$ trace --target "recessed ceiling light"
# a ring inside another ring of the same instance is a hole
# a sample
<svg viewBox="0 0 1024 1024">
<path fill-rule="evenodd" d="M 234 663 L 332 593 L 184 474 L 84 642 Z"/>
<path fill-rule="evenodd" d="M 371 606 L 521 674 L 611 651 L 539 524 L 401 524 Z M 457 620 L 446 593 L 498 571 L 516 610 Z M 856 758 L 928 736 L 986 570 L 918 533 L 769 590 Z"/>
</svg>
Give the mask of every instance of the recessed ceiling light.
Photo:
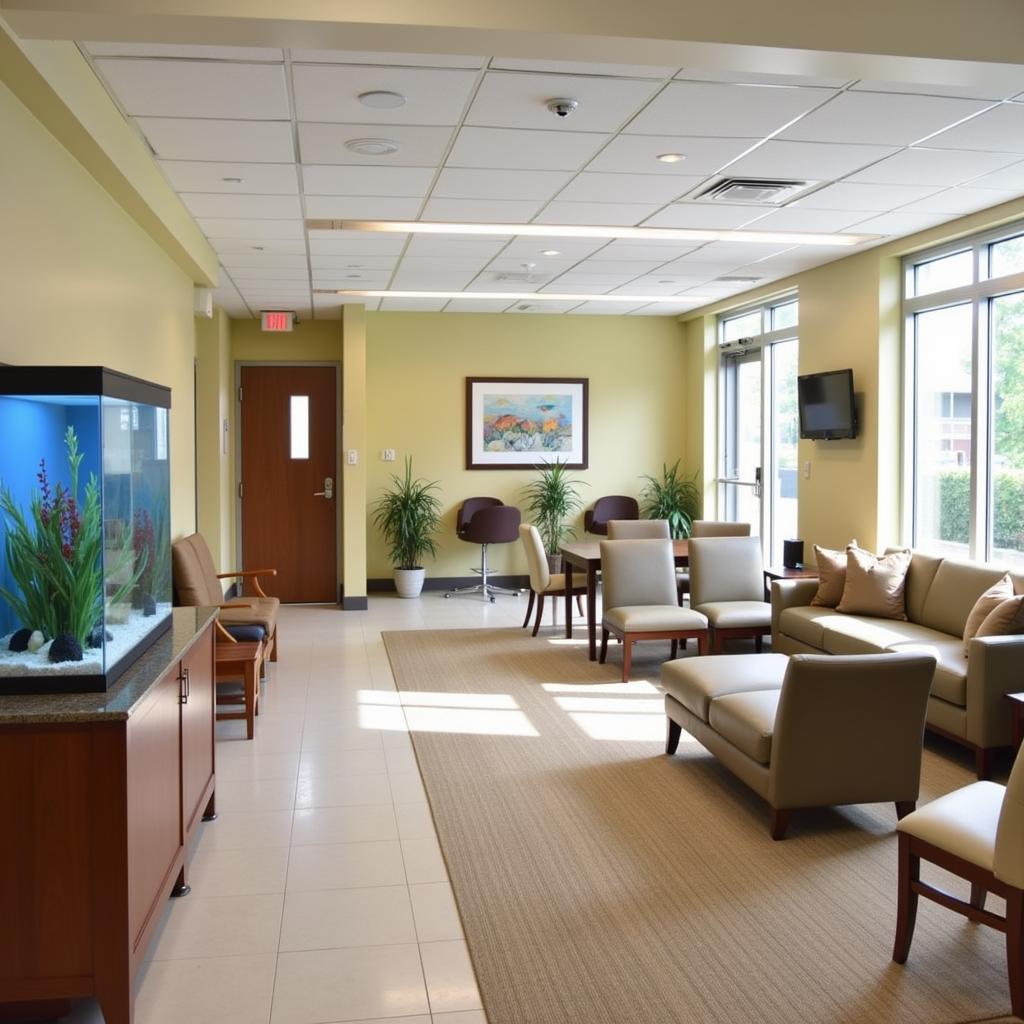
<svg viewBox="0 0 1024 1024">
<path fill-rule="evenodd" d="M 561 255 L 561 251 L 553 249 L 547 249 L 543 250 L 541 254 L 548 257 L 552 257 L 556 256 Z"/>
<path fill-rule="evenodd" d="M 403 106 L 406 102 L 406 97 L 398 92 L 383 90 L 371 90 L 358 95 L 358 99 L 365 106 L 376 109 L 393 109 Z"/>
<path fill-rule="evenodd" d="M 699 303 L 711 301 L 708 297 L 692 295 L 679 296 L 590 293 L 514 292 L 456 291 L 360 290 L 338 290 L 338 296 L 372 298 L 451 299 L 466 298 L 494 300 L 508 300 L 510 304 L 516 301 L 543 302 L 586 302 L 590 301 L 612 303 Z"/>
<path fill-rule="evenodd" d="M 678 153 L 664 153 L 657 156 L 658 161 L 671 164 L 680 162 L 686 159 L 685 155 Z"/>
<path fill-rule="evenodd" d="M 223 181 L 221 182 L 237 184 L 243 183 L 244 179 L 240 177 L 223 177 L 219 180 Z"/>
<path fill-rule="evenodd" d="M 374 156 L 392 155 L 398 151 L 399 145 L 392 140 L 376 138 L 358 138 L 347 140 L 344 144 L 346 148 L 361 155 Z"/>
</svg>

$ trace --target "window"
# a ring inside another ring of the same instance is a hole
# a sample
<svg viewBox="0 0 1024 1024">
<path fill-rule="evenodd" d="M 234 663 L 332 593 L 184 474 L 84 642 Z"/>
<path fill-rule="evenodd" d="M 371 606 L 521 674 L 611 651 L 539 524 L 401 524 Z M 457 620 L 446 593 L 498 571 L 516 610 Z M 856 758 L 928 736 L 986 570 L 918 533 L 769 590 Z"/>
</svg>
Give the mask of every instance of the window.
<svg viewBox="0 0 1024 1024">
<path fill-rule="evenodd" d="M 932 553 L 996 561 L 1019 570 L 1024 568 L 1024 236 L 1019 225 L 905 260 L 906 448 L 904 483 L 904 527 L 913 546 Z"/>
<path fill-rule="evenodd" d="M 304 460 L 309 458 L 309 395 L 291 395 L 290 400 L 290 459 Z"/>
<path fill-rule="evenodd" d="M 720 439 L 719 511 L 722 519 L 751 523 L 751 532 L 762 537 L 765 560 L 778 563 L 782 556 L 782 540 L 797 537 L 797 452 L 798 430 L 796 385 L 798 346 L 798 303 L 794 296 L 722 317 L 719 324 L 722 365 L 724 421 Z"/>
</svg>

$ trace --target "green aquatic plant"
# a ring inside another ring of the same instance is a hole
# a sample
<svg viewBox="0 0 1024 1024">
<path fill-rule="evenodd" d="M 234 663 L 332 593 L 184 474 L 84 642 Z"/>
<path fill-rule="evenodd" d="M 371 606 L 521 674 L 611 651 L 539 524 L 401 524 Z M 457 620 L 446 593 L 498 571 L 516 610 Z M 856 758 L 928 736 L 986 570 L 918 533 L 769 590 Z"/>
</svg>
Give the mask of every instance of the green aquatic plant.
<svg viewBox="0 0 1024 1024">
<path fill-rule="evenodd" d="M 102 548 L 102 521 L 99 484 L 91 473 L 79 502 L 79 470 L 83 458 L 74 429 L 69 426 L 64 438 L 70 470 L 70 487 L 58 483 L 51 488 L 44 459 L 40 461 L 37 490 L 32 494 L 27 517 L 7 487 L 0 482 L 0 511 L 6 520 L 5 553 L 9 573 L 18 587 L 16 591 L 0 586 L 0 594 L 24 628 L 40 630 L 47 641 L 68 633 L 84 648 L 95 625 L 101 619 L 103 595 Z M 131 530 L 125 530 L 113 575 L 133 558 Z M 136 583 L 142 570 L 137 565 L 129 581 L 120 586 L 111 601 L 122 601 Z"/>
</svg>

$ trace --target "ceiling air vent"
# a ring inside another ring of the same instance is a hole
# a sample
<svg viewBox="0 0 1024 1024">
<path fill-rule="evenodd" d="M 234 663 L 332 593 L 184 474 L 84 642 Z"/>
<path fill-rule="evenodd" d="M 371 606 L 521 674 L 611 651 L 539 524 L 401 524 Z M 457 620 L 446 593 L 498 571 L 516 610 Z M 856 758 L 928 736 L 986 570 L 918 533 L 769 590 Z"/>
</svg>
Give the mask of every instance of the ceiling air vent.
<svg viewBox="0 0 1024 1024">
<path fill-rule="evenodd" d="M 496 282 L 509 282 L 532 283 L 542 280 L 542 276 L 528 271 L 520 272 L 494 272 L 492 280 Z"/>
<path fill-rule="evenodd" d="M 722 179 L 691 198 L 691 201 L 774 206 L 782 205 L 818 183 L 804 180 L 789 180 L 750 178 L 730 178 Z"/>
</svg>

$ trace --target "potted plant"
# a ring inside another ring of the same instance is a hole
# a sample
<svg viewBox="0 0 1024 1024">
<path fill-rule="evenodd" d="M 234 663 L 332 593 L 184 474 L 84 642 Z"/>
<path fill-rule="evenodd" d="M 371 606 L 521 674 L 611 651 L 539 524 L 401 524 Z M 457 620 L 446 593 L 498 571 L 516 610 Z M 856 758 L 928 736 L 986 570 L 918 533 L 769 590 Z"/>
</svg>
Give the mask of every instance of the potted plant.
<svg viewBox="0 0 1024 1024">
<path fill-rule="evenodd" d="M 566 518 L 581 507 L 582 501 L 576 489 L 578 482 L 570 478 L 565 464 L 557 460 L 537 466 L 540 476 L 527 486 L 525 494 L 528 500 L 527 510 L 532 516 L 543 543 L 551 571 L 557 571 L 560 545 L 567 536 L 575 536 L 574 531 L 565 522 Z"/>
<path fill-rule="evenodd" d="M 393 574 L 396 588 L 400 597 L 407 598 L 417 597 L 422 590 L 425 570 L 420 563 L 426 554 L 436 555 L 436 548 L 433 538 L 440 524 L 441 503 L 434 493 L 439 484 L 412 478 L 412 457 L 406 457 L 404 478 L 392 475 L 392 489 L 384 493 L 376 504 L 372 520 L 382 533 L 394 566 Z"/>
<path fill-rule="evenodd" d="M 696 481 L 696 472 L 692 478 L 683 477 L 680 473 L 678 460 L 671 468 L 664 464 L 660 479 L 649 474 L 642 477 L 646 482 L 641 494 L 641 513 L 648 519 L 667 519 L 672 539 L 683 539 L 689 536 L 692 523 L 699 513 L 701 501 L 701 493 Z"/>
</svg>

